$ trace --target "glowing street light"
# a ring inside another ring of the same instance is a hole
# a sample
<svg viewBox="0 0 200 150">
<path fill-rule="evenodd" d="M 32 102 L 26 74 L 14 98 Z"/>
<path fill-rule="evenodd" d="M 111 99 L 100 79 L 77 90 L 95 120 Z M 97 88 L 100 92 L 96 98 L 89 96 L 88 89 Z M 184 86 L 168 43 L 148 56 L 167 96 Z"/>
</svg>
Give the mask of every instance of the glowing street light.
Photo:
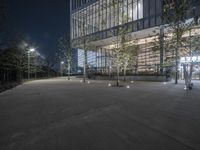
<svg viewBox="0 0 200 150">
<path fill-rule="evenodd" d="M 32 48 L 28 51 L 33 52 L 36 50 L 33 48 Z"/>
</svg>

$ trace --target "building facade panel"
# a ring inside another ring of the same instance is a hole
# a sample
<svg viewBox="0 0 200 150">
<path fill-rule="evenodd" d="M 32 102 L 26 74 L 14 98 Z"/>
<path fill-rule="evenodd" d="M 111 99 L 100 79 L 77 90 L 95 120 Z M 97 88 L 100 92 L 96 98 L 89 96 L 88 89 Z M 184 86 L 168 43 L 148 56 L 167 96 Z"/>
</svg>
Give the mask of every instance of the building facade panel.
<svg viewBox="0 0 200 150">
<path fill-rule="evenodd" d="M 143 29 L 144 27 L 144 14 L 149 14 L 149 9 L 149 5 L 143 3 L 149 3 L 149 1 L 145 0 L 99 0 L 89 5 L 87 5 L 81 9 L 77 9 L 77 11 L 72 11 L 72 33 L 71 37 L 72 39 L 76 39 L 80 37 L 81 33 L 80 28 L 84 21 L 86 31 L 86 35 L 95 34 L 100 34 L 97 32 L 102 32 L 102 35 L 98 38 L 102 39 L 104 37 L 108 37 L 103 34 L 107 34 L 108 30 L 109 30 L 125 23 L 129 23 L 136 22 L 137 26 L 136 27 L 129 25 L 130 27 L 130 32 L 134 30 Z M 161 2 L 159 1 L 153 0 L 155 1 L 150 3 L 154 6 L 152 12 L 151 16 L 145 16 L 146 20 L 146 29 L 150 26 L 155 26 L 156 24 L 155 20 L 156 20 L 155 14 L 156 8 L 156 4 Z M 149 19 L 149 17 L 151 17 L 151 21 Z M 144 6 L 146 7 L 144 10 Z M 123 17 L 122 19 L 122 15 L 123 13 Z M 72 1 L 75 3 L 77 2 Z M 160 14 L 160 12 L 157 13 Z M 149 21 L 151 22 L 150 24 Z"/>
</svg>

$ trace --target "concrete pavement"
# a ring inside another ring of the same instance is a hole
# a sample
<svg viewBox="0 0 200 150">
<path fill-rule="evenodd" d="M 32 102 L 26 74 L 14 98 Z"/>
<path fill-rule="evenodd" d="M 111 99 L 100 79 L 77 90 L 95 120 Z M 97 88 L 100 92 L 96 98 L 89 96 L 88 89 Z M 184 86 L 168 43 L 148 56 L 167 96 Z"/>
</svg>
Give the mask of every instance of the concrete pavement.
<svg viewBox="0 0 200 150">
<path fill-rule="evenodd" d="M 108 87 L 108 81 L 93 81 L 89 84 L 80 83 L 79 80 L 68 81 L 64 78 L 59 78 L 55 79 L 32 81 L 8 91 L 0 93 L 0 150 L 93 150 L 200 150 L 200 83 L 195 83 L 193 90 L 189 91 L 183 90 L 184 84 L 175 85 L 171 83 L 164 84 L 157 82 L 146 82 L 122 83 L 125 87 Z M 129 89 L 125 88 L 127 84 L 131 87 Z"/>
</svg>

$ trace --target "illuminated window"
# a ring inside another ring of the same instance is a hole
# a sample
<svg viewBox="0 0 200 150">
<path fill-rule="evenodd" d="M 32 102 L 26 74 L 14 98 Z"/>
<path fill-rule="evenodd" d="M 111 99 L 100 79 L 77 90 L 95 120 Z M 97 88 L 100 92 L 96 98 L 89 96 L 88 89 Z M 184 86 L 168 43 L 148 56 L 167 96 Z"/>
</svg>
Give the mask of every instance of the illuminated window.
<svg viewBox="0 0 200 150">
<path fill-rule="evenodd" d="M 139 0 L 138 3 L 138 19 L 144 18 L 143 17 L 143 0 Z"/>
</svg>

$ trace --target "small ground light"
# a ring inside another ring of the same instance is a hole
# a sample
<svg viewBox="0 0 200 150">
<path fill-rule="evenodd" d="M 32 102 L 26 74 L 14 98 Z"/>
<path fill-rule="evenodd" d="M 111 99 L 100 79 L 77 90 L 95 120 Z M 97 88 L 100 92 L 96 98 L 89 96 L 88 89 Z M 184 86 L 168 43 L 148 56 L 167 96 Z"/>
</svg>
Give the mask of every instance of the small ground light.
<svg viewBox="0 0 200 150">
<path fill-rule="evenodd" d="M 162 83 L 165 85 L 168 83 L 164 82 Z"/>
<path fill-rule="evenodd" d="M 131 81 L 131 83 L 134 83 L 134 81 Z"/>
<path fill-rule="evenodd" d="M 130 87 L 131 86 L 127 85 L 126 88 L 129 89 Z"/>
<path fill-rule="evenodd" d="M 187 90 L 187 87 L 185 85 L 184 90 Z"/>
<path fill-rule="evenodd" d="M 111 83 L 109 83 L 108 86 L 111 87 Z"/>
<path fill-rule="evenodd" d="M 90 84 L 90 81 L 86 82 L 89 84 Z"/>
<path fill-rule="evenodd" d="M 81 84 L 83 81 L 84 80 L 80 80 Z"/>
</svg>

